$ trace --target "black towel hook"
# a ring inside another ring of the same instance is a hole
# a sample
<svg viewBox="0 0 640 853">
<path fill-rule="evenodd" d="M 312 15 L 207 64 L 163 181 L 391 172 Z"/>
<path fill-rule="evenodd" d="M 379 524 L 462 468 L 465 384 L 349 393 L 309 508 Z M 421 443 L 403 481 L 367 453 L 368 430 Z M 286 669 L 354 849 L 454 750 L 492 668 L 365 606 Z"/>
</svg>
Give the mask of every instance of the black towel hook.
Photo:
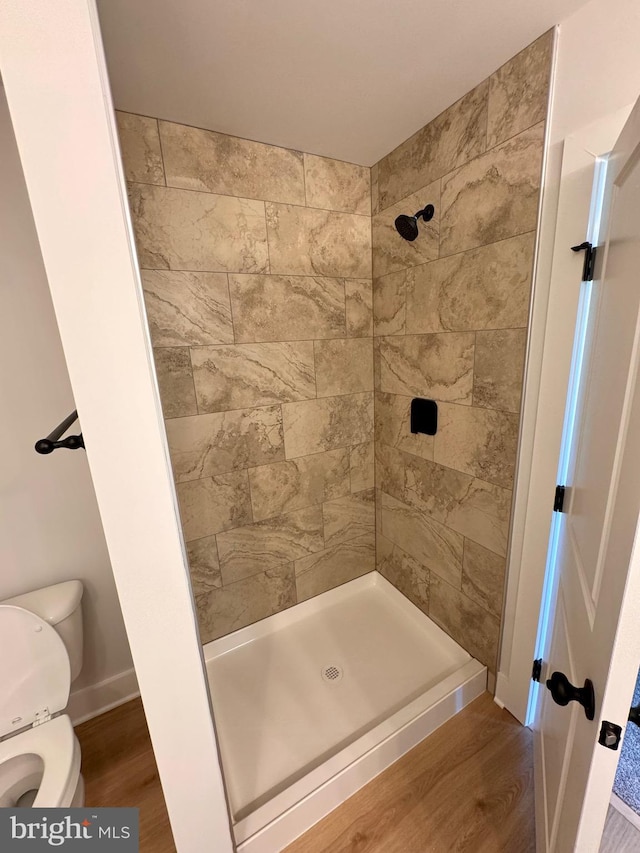
<svg viewBox="0 0 640 853">
<path fill-rule="evenodd" d="M 78 435 L 71 435 L 64 439 L 60 438 L 78 418 L 77 410 L 75 410 L 66 418 L 45 438 L 38 440 L 35 445 L 36 452 L 43 454 L 48 454 L 59 448 L 74 449 L 85 448 L 82 432 Z"/>
</svg>

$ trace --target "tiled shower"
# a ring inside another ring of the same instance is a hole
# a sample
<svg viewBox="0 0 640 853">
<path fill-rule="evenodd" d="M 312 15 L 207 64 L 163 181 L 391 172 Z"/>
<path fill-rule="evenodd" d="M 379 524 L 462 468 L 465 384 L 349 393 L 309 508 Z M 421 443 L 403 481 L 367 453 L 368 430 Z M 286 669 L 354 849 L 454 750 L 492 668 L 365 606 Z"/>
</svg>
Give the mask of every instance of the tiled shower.
<svg viewBox="0 0 640 853">
<path fill-rule="evenodd" d="M 371 168 L 125 112 L 117 115 L 144 292 L 202 639 L 204 644 L 376 569 L 470 653 L 495 674 L 508 540 L 553 36 L 548 32 Z M 409 408 L 412 397 L 434 398 L 438 402 L 439 422 L 436 436 L 410 434 Z M 436 213 L 414 242 L 405 242 L 393 228 L 396 215 L 413 213 L 431 202 Z"/>
<path fill-rule="evenodd" d="M 510 526 L 553 42 L 549 31 L 370 168 L 151 117 L 120 112 L 117 119 L 150 332 L 235 840 L 244 853 L 269 853 L 284 846 L 491 685 L 496 672 Z M 410 409 L 414 397 L 438 403 L 436 435 L 410 432 Z M 413 241 L 402 239 L 393 222 L 400 214 L 411 215 L 431 204 L 436 212 Z"/>
</svg>

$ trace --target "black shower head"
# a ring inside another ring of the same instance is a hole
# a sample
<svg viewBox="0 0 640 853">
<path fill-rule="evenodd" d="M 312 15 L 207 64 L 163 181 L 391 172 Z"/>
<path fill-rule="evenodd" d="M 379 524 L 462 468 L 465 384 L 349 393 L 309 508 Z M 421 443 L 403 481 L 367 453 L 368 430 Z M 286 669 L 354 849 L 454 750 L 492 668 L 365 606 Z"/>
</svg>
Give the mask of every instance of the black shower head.
<svg viewBox="0 0 640 853">
<path fill-rule="evenodd" d="M 408 241 L 414 241 L 417 237 L 419 232 L 418 225 L 418 220 L 421 216 L 426 223 L 433 218 L 434 212 L 434 206 L 430 204 L 423 209 L 417 212 L 414 216 L 404 215 L 399 215 L 395 220 L 395 225 L 396 229 L 400 235 L 404 239 Z"/>
</svg>

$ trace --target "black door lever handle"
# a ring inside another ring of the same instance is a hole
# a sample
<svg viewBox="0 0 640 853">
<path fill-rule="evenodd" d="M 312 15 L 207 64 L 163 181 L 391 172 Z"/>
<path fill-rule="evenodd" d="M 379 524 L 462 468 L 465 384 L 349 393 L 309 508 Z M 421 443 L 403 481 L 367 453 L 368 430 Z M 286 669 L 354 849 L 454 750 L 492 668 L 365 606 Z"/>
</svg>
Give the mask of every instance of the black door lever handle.
<svg viewBox="0 0 640 853">
<path fill-rule="evenodd" d="M 593 685 L 590 679 L 586 679 L 582 688 L 573 686 L 562 672 L 553 672 L 550 679 L 546 680 L 546 686 L 550 691 L 553 699 L 555 703 L 564 706 L 568 705 L 570 701 L 576 701 L 585 709 L 585 715 L 588 720 L 593 720 L 595 715 L 595 695 Z"/>
</svg>

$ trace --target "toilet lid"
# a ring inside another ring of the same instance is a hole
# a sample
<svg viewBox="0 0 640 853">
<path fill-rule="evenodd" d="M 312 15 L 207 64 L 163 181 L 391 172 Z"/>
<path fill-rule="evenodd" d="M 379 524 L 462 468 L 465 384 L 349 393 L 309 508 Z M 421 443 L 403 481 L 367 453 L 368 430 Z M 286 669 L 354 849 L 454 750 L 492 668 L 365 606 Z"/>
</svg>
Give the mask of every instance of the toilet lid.
<svg viewBox="0 0 640 853">
<path fill-rule="evenodd" d="M 0 719 L 0 738 L 33 723 L 44 711 L 52 714 L 63 709 L 68 702 L 70 687 L 70 664 L 65 645 L 55 630 L 45 621 L 28 610 L 10 605 L 0 605 Z"/>
</svg>

